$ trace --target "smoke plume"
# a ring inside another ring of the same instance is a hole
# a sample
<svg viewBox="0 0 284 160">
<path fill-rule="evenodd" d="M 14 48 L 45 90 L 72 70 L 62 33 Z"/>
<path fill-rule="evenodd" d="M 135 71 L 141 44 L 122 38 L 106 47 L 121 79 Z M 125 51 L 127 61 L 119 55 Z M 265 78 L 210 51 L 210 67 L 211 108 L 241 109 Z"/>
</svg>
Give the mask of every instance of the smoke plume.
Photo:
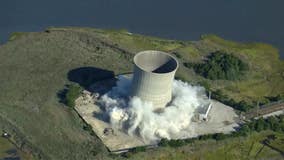
<svg viewBox="0 0 284 160">
<path fill-rule="evenodd" d="M 174 80 L 172 88 L 172 101 L 160 112 L 154 112 L 152 109 L 152 103 L 141 100 L 139 97 L 129 97 L 129 93 L 131 88 L 131 80 L 121 76 L 118 77 L 117 85 L 105 95 L 101 96 L 100 101 L 105 108 L 105 112 L 108 116 L 112 126 L 124 131 L 131 135 L 137 135 L 143 138 L 144 141 L 149 142 L 154 142 L 160 140 L 161 138 L 174 139 L 192 137 L 194 134 L 194 130 L 190 124 L 195 112 L 203 106 L 208 103 L 208 99 L 205 95 L 204 87 L 194 86 L 179 80 Z"/>
</svg>

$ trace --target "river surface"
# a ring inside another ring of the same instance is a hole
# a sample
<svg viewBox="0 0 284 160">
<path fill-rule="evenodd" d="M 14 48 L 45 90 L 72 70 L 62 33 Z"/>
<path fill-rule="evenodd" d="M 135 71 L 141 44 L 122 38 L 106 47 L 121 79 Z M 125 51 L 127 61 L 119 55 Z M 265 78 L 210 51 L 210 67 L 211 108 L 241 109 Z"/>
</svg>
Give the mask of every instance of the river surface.
<svg viewBox="0 0 284 160">
<path fill-rule="evenodd" d="M 248 42 L 265 42 L 273 45 L 280 49 L 281 57 L 284 58 L 284 0 L 44 0 L 1 0 L 0 5 L 0 43 L 4 43 L 11 32 L 20 31 L 41 31 L 50 26 L 79 26 L 118 29 L 126 29 L 131 32 L 173 39 L 186 40 L 198 40 L 201 34 L 216 34 L 226 39 Z"/>
</svg>

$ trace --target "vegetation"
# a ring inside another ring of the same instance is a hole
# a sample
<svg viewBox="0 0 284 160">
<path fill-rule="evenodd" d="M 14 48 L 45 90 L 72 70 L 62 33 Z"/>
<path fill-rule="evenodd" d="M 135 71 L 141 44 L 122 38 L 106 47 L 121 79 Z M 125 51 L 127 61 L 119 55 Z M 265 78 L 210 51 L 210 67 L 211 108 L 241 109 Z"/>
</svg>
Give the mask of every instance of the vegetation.
<svg viewBox="0 0 284 160">
<path fill-rule="evenodd" d="M 280 101 L 284 101 L 284 92 L 283 94 L 279 94 L 275 96 L 265 97 L 267 98 L 266 103 L 267 101 L 270 102 L 275 102 Z"/>
<path fill-rule="evenodd" d="M 60 102 L 61 98 L 57 96 L 58 91 L 63 89 L 66 84 L 70 84 L 68 73 L 72 70 L 86 66 L 93 66 L 107 70 L 115 71 L 115 73 L 131 71 L 131 62 L 126 58 L 119 58 L 123 53 L 102 43 L 91 35 L 76 32 L 54 31 L 49 32 L 27 33 L 19 38 L 0 46 L 0 57 L 1 61 L 0 74 L 0 86 L 1 90 L 0 95 L 0 129 L 4 129 L 13 136 L 18 147 L 26 151 L 32 151 L 32 154 L 38 159 L 67 159 L 71 160 L 82 159 L 104 159 L 108 152 L 100 140 L 83 129 L 84 123 L 75 111 L 67 108 Z M 113 61 L 113 59 L 121 59 L 118 61 Z M 96 50 L 97 45 L 101 50 Z"/>
<path fill-rule="evenodd" d="M 198 137 L 194 138 L 184 139 L 171 140 L 163 139 L 159 142 L 159 146 L 164 147 L 179 148 L 186 145 L 193 144 L 201 140 L 201 141 L 210 140 L 212 139 L 218 141 L 224 140 L 228 138 L 234 138 L 244 136 L 250 136 L 256 132 L 261 132 L 267 130 L 271 130 L 280 135 L 283 136 L 284 130 L 284 115 L 279 115 L 281 116 L 273 116 L 269 117 L 266 119 L 261 118 L 257 119 L 253 119 L 253 120 L 242 125 L 239 129 L 239 130 L 230 134 L 217 133 L 215 134 L 202 135 Z M 143 152 L 146 150 L 143 146 L 142 150 L 141 147 L 137 147 L 132 150 L 131 149 L 132 153 Z M 268 136 L 269 137 L 265 141 L 273 139 L 274 140 L 276 139 L 275 134 L 273 134 Z M 279 138 L 278 142 L 274 142 L 278 147 L 280 150 L 283 145 L 279 144 L 276 144 L 284 139 L 280 139 Z M 126 154 L 128 158 L 132 156 L 132 154 Z M 269 143 L 274 143 L 270 141 L 269 141 Z M 281 147 L 278 146 L 280 145 Z"/>
<path fill-rule="evenodd" d="M 207 89 L 211 92 L 211 96 L 212 98 L 222 102 L 227 105 L 232 107 L 237 110 L 241 111 L 246 112 L 254 108 L 258 105 L 262 106 L 263 105 L 268 105 L 271 103 L 277 102 L 281 102 L 284 101 L 284 97 L 283 94 L 275 95 L 277 96 L 267 97 L 265 98 L 261 101 L 255 101 L 251 103 L 245 102 L 247 101 L 242 100 L 238 102 L 237 103 L 234 99 L 230 98 L 223 93 L 222 90 L 218 89 L 215 91 L 210 91 L 210 89 Z M 206 87 L 206 84 L 205 85 Z"/>
<path fill-rule="evenodd" d="M 230 134 L 217 133 L 215 134 L 202 135 L 196 138 L 184 139 L 172 140 L 162 139 L 159 144 L 161 146 L 180 147 L 187 144 L 190 144 L 197 140 L 204 140 L 213 139 L 218 141 L 221 140 L 228 138 L 243 136 L 247 136 L 254 132 L 260 132 L 266 130 L 271 130 L 280 133 L 284 133 L 284 115 L 279 115 L 281 116 L 273 116 L 269 117 L 266 119 L 261 118 L 257 119 L 253 119 L 253 120 L 244 124 L 240 127 L 238 131 L 233 132 Z"/>
<path fill-rule="evenodd" d="M 237 102 L 233 99 L 232 98 L 228 98 L 228 96 L 224 95 L 222 91 L 219 89 L 215 91 L 213 91 L 211 92 L 211 96 L 212 98 L 222 102 L 225 104 L 230 106 L 237 110 L 241 111 L 246 112 L 251 109 L 257 106 L 257 104 L 254 104 L 250 103 L 250 104 L 247 102 L 243 100 L 239 102 Z"/>
<path fill-rule="evenodd" d="M 222 140 L 215 140 L 211 138 L 203 139 L 190 139 L 186 140 L 185 144 L 177 147 L 167 145 L 163 146 L 153 149 L 149 149 L 145 152 L 140 152 L 133 154 L 126 154 L 128 159 L 137 159 L 135 160 L 151 159 L 155 160 L 166 159 L 183 160 L 189 158 L 193 160 L 204 159 L 216 160 L 235 159 L 241 160 L 252 159 L 281 159 L 283 158 L 281 154 L 278 150 L 283 150 L 283 142 L 284 135 L 281 133 L 270 131 L 263 131 L 259 132 L 252 132 L 246 136 L 239 136 L 226 138 Z M 263 143 L 265 141 L 269 141 L 269 144 L 275 146 L 274 149 Z M 121 159 L 118 156 L 117 159 Z"/>
<path fill-rule="evenodd" d="M 214 35 L 203 35 L 202 40 L 195 43 L 190 43 L 185 46 L 180 48 L 175 51 L 182 57 L 181 60 L 182 64 L 190 66 L 179 69 L 184 74 L 179 74 L 185 79 L 191 82 L 205 82 L 210 85 L 210 90 L 213 91 L 219 90 L 230 99 L 232 99 L 236 102 L 244 101 L 251 106 L 257 102 L 265 102 L 267 97 L 280 95 L 284 93 L 284 75 L 283 77 L 284 69 L 284 64 L 283 60 L 279 60 L 278 50 L 270 45 L 259 43 L 240 43 L 226 40 Z M 236 81 L 226 80 L 211 80 L 203 76 L 196 75 L 193 66 L 195 64 L 202 64 L 206 58 L 216 51 L 221 51 L 224 53 L 229 53 L 243 62 L 250 68 L 242 75 L 240 79 Z"/>
<path fill-rule="evenodd" d="M 272 130 L 276 132 L 284 133 L 284 115 L 279 115 L 281 116 L 272 116 L 265 119 L 261 118 L 255 120 L 255 119 L 250 122 L 242 127 L 244 132 L 247 133 L 251 131 L 255 131 L 259 132 L 263 130 Z"/>
<path fill-rule="evenodd" d="M 146 147 L 142 146 L 134 148 L 133 149 L 129 151 L 135 153 L 140 152 L 145 152 L 146 151 Z"/>
<path fill-rule="evenodd" d="M 68 88 L 68 90 L 66 94 L 66 100 L 65 98 L 66 105 L 72 108 L 74 108 L 75 104 L 75 100 L 78 98 L 81 93 L 82 89 L 79 85 L 70 85 Z"/>
<path fill-rule="evenodd" d="M 33 160 L 33 157 L 29 154 L 25 153 L 18 149 L 13 144 L 9 142 L 9 140 L 3 137 L 0 137 L 0 159 L 4 159 L 2 160 L 9 159 L 16 159 L 17 157 L 22 159 L 29 160 Z"/>
<path fill-rule="evenodd" d="M 10 41 L 12 41 L 21 37 L 25 35 L 27 33 L 23 32 L 14 32 L 10 35 L 9 40 Z"/>
<path fill-rule="evenodd" d="M 201 75 L 207 78 L 214 80 L 220 79 L 231 80 L 236 80 L 240 79 L 243 73 L 243 72 L 248 70 L 248 66 L 244 62 L 232 55 L 218 51 L 213 53 L 212 53 L 205 62 L 205 63 L 198 64 L 194 64 L 193 67 L 196 72 Z M 191 67 L 190 63 L 185 63 L 186 68 L 187 67 Z"/>
<path fill-rule="evenodd" d="M 84 130 L 88 132 L 89 132 L 90 135 L 95 136 L 96 136 L 95 132 L 93 130 L 91 125 L 86 123 L 85 123 L 83 127 Z"/>
<path fill-rule="evenodd" d="M 175 53 L 181 63 L 177 76 L 184 80 L 197 84 L 205 85 L 209 89 L 216 92 L 221 91 L 221 95 L 238 103 L 242 101 L 250 105 L 260 100 L 265 101 L 283 94 L 284 88 L 284 62 L 278 59 L 278 51 L 272 46 L 257 43 L 247 44 L 233 42 L 211 35 L 203 36 L 200 41 L 193 42 L 168 40 L 135 34 L 130 34 L 125 31 L 111 31 L 88 28 L 73 28 L 50 28 L 45 32 L 18 34 L 5 44 L 0 46 L 0 57 L 1 61 L 0 74 L 0 128 L 5 130 L 12 135 L 14 141 L 20 149 L 32 153 L 36 159 L 66 159 L 70 160 L 83 159 L 124 159 L 120 157 L 111 157 L 106 149 L 98 138 L 90 133 L 88 128 L 75 111 L 67 108 L 60 102 L 61 98 L 56 93 L 68 84 L 77 82 L 68 77 L 70 71 L 87 66 L 113 72 L 115 75 L 132 71 L 132 58 L 137 51 L 152 49 Z M 197 141 L 175 148 L 168 146 L 155 149 L 152 151 L 132 153 L 131 159 L 184 159 L 189 157 L 193 159 L 213 157 L 227 154 L 228 159 L 233 158 L 229 156 L 241 157 L 247 152 L 246 148 L 254 143 L 248 159 L 252 158 L 262 145 L 258 142 L 267 136 L 263 133 L 253 133 L 247 137 L 236 137 L 229 141 L 226 139 L 217 141 L 210 139 Z M 202 76 L 196 75 L 193 69 L 185 67 L 181 64 L 189 62 L 193 64 L 202 63 L 204 58 L 217 51 L 221 50 L 226 53 L 230 53 L 239 59 L 248 64 L 249 68 L 245 77 L 237 81 L 219 80 L 211 80 Z M 262 157 L 277 156 L 277 153 L 267 150 L 258 155 Z M 222 135 L 215 135 L 215 139 L 222 139 Z M 245 147 L 235 147 L 241 145 Z M 71 92 L 70 95 L 76 95 Z"/>
</svg>

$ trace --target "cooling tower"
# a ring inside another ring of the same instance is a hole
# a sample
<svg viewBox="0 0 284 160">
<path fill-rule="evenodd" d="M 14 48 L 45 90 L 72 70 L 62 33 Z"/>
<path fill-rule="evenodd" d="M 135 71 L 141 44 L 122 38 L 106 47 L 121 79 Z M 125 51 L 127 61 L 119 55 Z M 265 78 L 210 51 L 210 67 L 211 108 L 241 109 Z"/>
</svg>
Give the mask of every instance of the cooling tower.
<svg viewBox="0 0 284 160">
<path fill-rule="evenodd" d="M 161 109 L 161 108 L 165 107 L 167 103 L 171 101 L 172 95 L 172 85 L 175 73 L 178 67 L 178 62 L 175 58 L 168 54 L 164 52 L 158 51 L 143 51 L 136 54 L 134 58 L 134 72 L 133 77 L 131 94 L 140 98 L 145 101 L 152 102 L 154 106 L 153 110 Z"/>
</svg>

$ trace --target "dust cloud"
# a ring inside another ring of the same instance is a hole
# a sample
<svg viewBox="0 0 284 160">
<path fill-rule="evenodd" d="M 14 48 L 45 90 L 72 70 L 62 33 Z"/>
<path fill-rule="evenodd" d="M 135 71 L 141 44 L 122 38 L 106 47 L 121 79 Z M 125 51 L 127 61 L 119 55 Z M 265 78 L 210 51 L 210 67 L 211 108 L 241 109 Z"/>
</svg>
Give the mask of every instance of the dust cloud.
<svg viewBox="0 0 284 160">
<path fill-rule="evenodd" d="M 130 135 L 137 135 L 143 138 L 144 142 L 153 142 L 158 141 L 162 138 L 175 139 L 191 137 L 194 133 L 194 128 L 190 125 L 193 117 L 197 110 L 201 109 L 210 101 L 206 96 L 204 87 L 194 86 L 179 80 L 174 80 L 172 88 L 172 101 L 166 106 L 162 112 L 154 112 L 152 109 L 154 104 L 142 100 L 138 97 L 128 97 L 131 89 L 131 80 L 122 76 L 119 76 L 115 87 L 107 93 L 101 96 L 100 101 L 101 105 L 105 107 L 105 113 L 113 127 L 122 130 Z"/>
</svg>

